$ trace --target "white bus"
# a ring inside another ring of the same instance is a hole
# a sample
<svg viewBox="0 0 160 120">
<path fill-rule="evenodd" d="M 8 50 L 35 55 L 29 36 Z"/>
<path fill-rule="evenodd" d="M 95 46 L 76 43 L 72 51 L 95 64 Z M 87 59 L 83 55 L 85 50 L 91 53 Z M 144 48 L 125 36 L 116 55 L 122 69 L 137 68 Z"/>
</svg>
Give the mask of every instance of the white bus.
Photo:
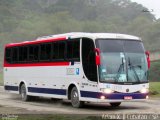
<svg viewBox="0 0 160 120">
<path fill-rule="evenodd" d="M 5 47 L 4 68 L 4 86 L 5 90 L 14 93 L 20 94 L 23 101 L 28 101 L 31 97 L 36 96 L 71 100 L 72 107 L 81 107 L 86 102 L 91 102 L 110 103 L 111 106 L 119 106 L 121 102 L 134 101 L 139 101 L 144 100 L 148 98 L 148 92 L 149 87 L 148 78 L 148 69 L 150 65 L 149 52 L 145 52 L 141 38 L 134 36 L 122 34 L 106 33 L 65 33 L 67 34 L 53 35 L 39 38 L 33 41 L 26 41 L 24 42 L 7 44 Z"/>
</svg>

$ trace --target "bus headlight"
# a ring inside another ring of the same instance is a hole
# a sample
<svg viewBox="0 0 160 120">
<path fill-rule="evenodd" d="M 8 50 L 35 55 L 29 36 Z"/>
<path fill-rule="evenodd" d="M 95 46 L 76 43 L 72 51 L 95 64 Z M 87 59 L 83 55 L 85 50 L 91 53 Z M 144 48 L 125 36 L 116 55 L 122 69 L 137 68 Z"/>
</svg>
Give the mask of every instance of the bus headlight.
<svg viewBox="0 0 160 120">
<path fill-rule="evenodd" d="M 146 88 L 142 88 L 144 89 L 140 90 L 141 93 L 148 93 L 149 91 L 150 90 Z"/>
<path fill-rule="evenodd" d="M 105 88 L 101 88 L 100 91 L 104 93 L 110 94 L 114 92 L 113 90 Z"/>
</svg>

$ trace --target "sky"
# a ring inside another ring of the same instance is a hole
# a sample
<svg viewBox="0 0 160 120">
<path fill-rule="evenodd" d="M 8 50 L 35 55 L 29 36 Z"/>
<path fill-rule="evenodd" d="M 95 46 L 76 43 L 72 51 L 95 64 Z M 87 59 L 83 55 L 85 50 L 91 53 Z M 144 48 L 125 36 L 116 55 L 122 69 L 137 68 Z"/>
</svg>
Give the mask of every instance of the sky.
<svg viewBox="0 0 160 120">
<path fill-rule="evenodd" d="M 143 5 L 144 6 L 150 10 L 154 9 L 153 10 L 152 14 L 154 14 L 157 19 L 160 18 L 160 0 L 131 0 L 132 2 L 136 2 Z"/>
</svg>

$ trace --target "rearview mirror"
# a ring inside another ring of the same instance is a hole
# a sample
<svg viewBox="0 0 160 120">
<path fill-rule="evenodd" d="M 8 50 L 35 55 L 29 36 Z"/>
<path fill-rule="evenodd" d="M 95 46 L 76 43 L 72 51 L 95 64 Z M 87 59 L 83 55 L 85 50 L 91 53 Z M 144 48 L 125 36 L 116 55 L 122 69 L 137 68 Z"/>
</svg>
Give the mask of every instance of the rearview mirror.
<svg viewBox="0 0 160 120">
<path fill-rule="evenodd" d="M 150 68 L 150 53 L 151 52 L 147 51 L 145 52 L 147 59 L 148 68 Z"/>
<path fill-rule="evenodd" d="M 96 61 L 96 65 L 100 65 L 100 52 L 99 48 L 95 48 L 96 55 L 95 59 Z"/>
</svg>

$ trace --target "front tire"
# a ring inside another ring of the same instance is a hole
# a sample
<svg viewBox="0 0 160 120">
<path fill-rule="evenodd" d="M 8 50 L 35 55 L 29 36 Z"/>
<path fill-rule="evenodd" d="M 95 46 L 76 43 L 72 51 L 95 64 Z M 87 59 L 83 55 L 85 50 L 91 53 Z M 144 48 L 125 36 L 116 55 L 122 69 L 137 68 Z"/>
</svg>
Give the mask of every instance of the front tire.
<svg viewBox="0 0 160 120">
<path fill-rule="evenodd" d="M 120 106 L 121 102 L 116 102 L 115 103 L 111 103 L 109 104 L 113 107 L 117 107 Z"/>
<path fill-rule="evenodd" d="M 26 88 L 25 84 L 22 84 L 20 88 L 20 93 L 22 101 L 29 101 L 30 100 L 30 96 L 27 95 Z"/>
<path fill-rule="evenodd" d="M 84 104 L 84 102 L 83 101 L 79 101 L 79 96 L 78 91 L 76 87 L 73 87 L 71 91 L 71 103 L 73 107 L 78 108 L 82 107 Z"/>
</svg>

